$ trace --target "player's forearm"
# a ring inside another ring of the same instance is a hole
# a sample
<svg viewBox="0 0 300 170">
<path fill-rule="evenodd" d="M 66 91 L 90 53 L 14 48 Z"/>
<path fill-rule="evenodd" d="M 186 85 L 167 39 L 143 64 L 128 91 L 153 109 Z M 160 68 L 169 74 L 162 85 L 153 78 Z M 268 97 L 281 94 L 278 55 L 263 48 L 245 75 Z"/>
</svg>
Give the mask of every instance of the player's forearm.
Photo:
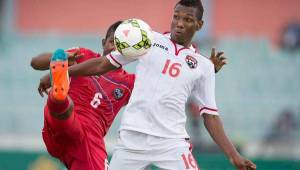
<svg viewBox="0 0 300 170">
<path fill-rule="evenodd" d="M 234 146 L 226 135 L 223 127 L 221 119 L 217 116 L 213 115 L 205 114 L 203 115 L 204 119 L 204 122 L 205 126 L 208 131 L 210 135 L 216 143 L 230 159 L 237 156 L 239 154 Z"/>
<path fill-rule="evenodd" d="M 105 73 L 111 70 L 116 69 L 105 57 L 102 57 L 98 58 L 94 58 L 82 63 L 73 65 L 74 66 L 69 67 L 69 75 L 72 76 L 87 76 L 100 75 Z"/>
<path fill-rule="evenodd" d="M 32 58 L 31 63 L 31 67 L 36 70 L 45 70 L 49 69 L 50 59 L 52 55 L 52 53 L 45 53 L 41 54 L 37 56 Z"/>
</svg>

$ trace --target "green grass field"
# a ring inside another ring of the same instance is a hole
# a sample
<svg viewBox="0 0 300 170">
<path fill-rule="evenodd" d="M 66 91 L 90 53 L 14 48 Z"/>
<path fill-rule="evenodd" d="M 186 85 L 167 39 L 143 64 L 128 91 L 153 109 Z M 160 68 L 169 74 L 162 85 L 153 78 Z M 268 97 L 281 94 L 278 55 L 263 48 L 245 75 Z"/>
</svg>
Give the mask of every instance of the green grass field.
<svg viewBox="0 0 300 170">
<path fill-rule="evenodd" d="M 35 152 L 5 151 L 0 151 L 0 170 L 64 170 L 63 166 L 57 161 L 53 159 L 46 153 Z M 224 155 L 220 154 L 206 154 L 194 153 L 195 157 L 197 160 L 201 170 L 235 170 Z M 252 160 L 257 164 L 258 170 L 300 170 L 300 160 L 296 161 L 297 160 L 274 160 L 256 159 Z M 151 170 L 156 170 L 158 169 L 152 166 Z"/>
</svg>

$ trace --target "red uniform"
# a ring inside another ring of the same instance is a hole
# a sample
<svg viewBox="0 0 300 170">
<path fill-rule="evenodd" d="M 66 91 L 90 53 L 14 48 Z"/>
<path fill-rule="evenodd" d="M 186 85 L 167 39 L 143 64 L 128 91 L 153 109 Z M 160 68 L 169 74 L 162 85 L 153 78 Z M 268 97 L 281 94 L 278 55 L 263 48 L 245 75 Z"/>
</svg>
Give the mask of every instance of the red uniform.
<svg viewBox="0 0 300 170">
<path fill-rule="evenodd" d="M 44 113 L 44 119 L 43 138 L 48 151 L 51 155 L 61 160 L 69 170 L 103 170 L 107 169 L 107 155 L 103 138 L 111 125 L 116 115 L 122 107 L 128 103 L 134 83 L 135 78 L 134 74 L 129 74 L 121 68 L 100 76 L 78 77 L 73 77 L 71 78 L 69 94 L 74 103 L 74 110 L 70 117 L 66 120 L 59 120 L 52 117 L 49 113 L 47 105 L 45 106 Z M 85 56 L 77 60 L 77 62 L 81 62 L 90 58 L 100 57 L 100 55 L 89 50 L 88 49 L 80 48 L 80 52 Z"/>
</svg>

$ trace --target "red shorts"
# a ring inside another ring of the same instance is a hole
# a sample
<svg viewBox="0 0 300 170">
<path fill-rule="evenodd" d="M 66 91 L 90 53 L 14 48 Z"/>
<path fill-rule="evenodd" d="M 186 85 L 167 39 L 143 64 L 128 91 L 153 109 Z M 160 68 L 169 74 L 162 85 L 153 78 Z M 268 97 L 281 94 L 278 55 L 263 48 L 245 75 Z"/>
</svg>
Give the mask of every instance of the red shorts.
<svg viewBox="0 0 300 170">
<path fill-rule="evenodd" d="M 107 155 L 103 138 L 99 131 L 97 132 L 92 128 L 93 123 L 83 123 L 81 116 L 80 117 L 74 110 L 69 118 L 65 120 L 61 120 L 57 119 L 50 115 L 49 111 L 47 105 L 44 110 L 44 125 L 42 133 L 44 142 L 48 151 L 52 156 L 57 158 L 64 163 L 66 167 L 70 170 L 107 170 L 108 166 Z"/>
</svg>

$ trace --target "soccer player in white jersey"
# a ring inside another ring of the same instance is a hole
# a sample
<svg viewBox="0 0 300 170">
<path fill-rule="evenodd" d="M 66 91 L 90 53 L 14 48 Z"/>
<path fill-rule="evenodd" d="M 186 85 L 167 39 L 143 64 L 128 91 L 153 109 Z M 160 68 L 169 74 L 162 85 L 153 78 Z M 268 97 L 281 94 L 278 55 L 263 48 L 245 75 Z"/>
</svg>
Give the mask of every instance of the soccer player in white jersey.
<svg viewBox="0 0 300 170">
<path fill-rule="evenodd" d="M 145 169 L 152 164 L 162 169 L 170 170 L 199 169 L 197 163 L 193 157 L 190 150 L 190 144 L 185 140 L 189 138 L 185 128 L 186 119 L 185 110 L 185 104 L 189 98 L 199 106 L 199 113 L 203 116 L 205 126 L 211 136 L 229 158 L 231 163 L 239 170 L 256 169 L 256 165 L 249 160 L 242 157 L 237 151 L 226 135 L 215 103 L 215 76 L 213 64 L 206 58 L 196 53 L 191 43 L 191 41 L 196 31 L 200 30 L 203 24 L 202 18 L 203 12 L 202 3 L 198 0 L 181 0 L 175 5 L 170 34 L 166 35 L 155 33 L 153 47 L 149 52 L 138 59 L 136 79 L 131 97 L 122 118 L 117 148 L 113 155 L 110 165 L 110 170 L 140 170 Z M 124 65 L 133 61 L 125 58 L 115 51 L 104 57 L 88 61 L 70 68 L 68 73 L 73 76 L 80 75 L 93 75 L 102 74 L 110 70 L 122 67 Z M 41 83 L 47 82 L 47 77 L 43 78 Z"/>
</svg>

